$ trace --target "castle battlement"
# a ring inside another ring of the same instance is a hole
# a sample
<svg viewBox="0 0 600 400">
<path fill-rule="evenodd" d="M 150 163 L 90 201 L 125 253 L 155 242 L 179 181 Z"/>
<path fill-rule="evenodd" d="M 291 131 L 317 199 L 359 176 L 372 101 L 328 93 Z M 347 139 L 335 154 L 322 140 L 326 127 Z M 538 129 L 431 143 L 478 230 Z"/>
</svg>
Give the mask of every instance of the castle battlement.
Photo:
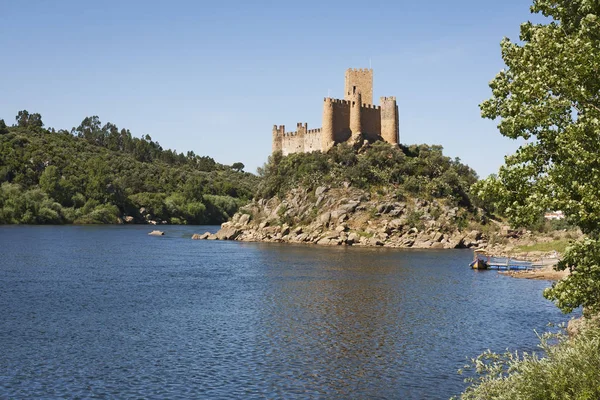
<svg viewBox="0 0 600 400">
<path fill-rule="evenodd" d="M 380 97 L 380 105 L 375 105 L 372 100 L 373 86 L 373 69 L 346 69 L 344 99 L 325 97 L 323 105 L 323 123 L 322 128 L 308 129 L 308 123 L 297 123 L 295 132 L 285 132 L 285 125 L 273 125 L 273 152 L 280 151 L 285 155 L 298 152 L 325 151 L 329 150 L 333 145 L 347 141 L 354 135 L 359 133 L 369 140 L 383 140 L 392 144 L 399 144 L 399 132 L 398 109 L 395 96 Z"/>
<path fill-rule="evenodd" d="M 361 108 L 372 109 L 380 109 L 381 107 L 381 106 L 369 104 L 362 104 Z"/>
<path fill-rule="evenodd" d="M 372 73 L 373 71 L 373 69 L 369 68 L 370 69 L 364 68 L 357 68 L 359 69 L 354 68 L 350 68 L 346 70 L 351 72 L 366 73 Z"/>
<path fill-rule="evenodd" d="M 329 98 L 328 97 L 323 100 L 326 102 L 327 102 L 335 104 L 350 105 L 352 101 L 348 100 L 341 99 Z"/>
</svg>

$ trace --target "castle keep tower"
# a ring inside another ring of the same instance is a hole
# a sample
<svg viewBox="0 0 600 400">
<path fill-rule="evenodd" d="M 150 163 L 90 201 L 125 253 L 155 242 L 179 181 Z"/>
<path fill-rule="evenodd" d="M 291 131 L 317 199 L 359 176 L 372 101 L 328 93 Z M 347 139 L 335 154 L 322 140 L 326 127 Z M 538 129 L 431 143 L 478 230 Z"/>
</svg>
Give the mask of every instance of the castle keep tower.
<svg viewBox="0 0 600 400">
<path fill-rule="evenodd" d="M 380 97 L 380 106 L 373 105 L 373 69 L 347 69 L 345 77 L 344 99 L 324 98 L 322 128 L 309 130 L 307 123 L 298 123 L 296 132 L 285 132 L 285 127 L 274 125 L 272 133 L 272 152 L 280 151 L 285 155 L 298 152 L 327 151 L 337 143 L 342 143 L 359 134 L 364 138 L 370 141 L 382 140 L 394 145 L 399 144 L 399 113 L 395 97 Z"/>
<path fill-rule="evenodd" d="M 352 100 L 351 95 L 356 92 L 359 92 L 362 97 L 362 101 L 366 104 L 373 104 L 373 69 L 348 69 L 345 74 L 345 83 L 344 100 Z"/>
</svg>

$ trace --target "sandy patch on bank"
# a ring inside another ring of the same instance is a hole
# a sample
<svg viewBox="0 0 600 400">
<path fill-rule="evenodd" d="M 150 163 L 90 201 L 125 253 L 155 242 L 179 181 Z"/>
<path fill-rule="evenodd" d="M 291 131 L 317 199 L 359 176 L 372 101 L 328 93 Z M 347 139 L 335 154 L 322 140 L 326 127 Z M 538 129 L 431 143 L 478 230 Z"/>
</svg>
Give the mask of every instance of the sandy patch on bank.
<svg viewBox="0 0 600 400">
<path fill-rule="evenodd" d="M 532 270 L 516 271 L 512 271 L 500 272 L 512 277 L 525 279 L 548 280 L 557 281 L 562 279 L 569 275 L 570 271 L 569 270 L 559 271 L 554 270 L 552 266 L 545 266 L 542 268 Z"/>
</svg>

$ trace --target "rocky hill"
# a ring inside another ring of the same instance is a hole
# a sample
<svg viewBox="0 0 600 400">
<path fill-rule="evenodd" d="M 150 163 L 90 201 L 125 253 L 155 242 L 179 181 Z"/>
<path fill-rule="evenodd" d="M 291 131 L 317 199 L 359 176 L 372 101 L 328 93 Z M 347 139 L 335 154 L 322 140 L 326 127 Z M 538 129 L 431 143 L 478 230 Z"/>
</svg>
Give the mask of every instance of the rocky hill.
<svg viewBox="0 0 600 400">
<path fill-rule="evenodd" d="M 364 190 L 355 188 L 332 188 L 321 186 L 314 191 L 300 188 L 292 190 L 282 199 L 276 197 L 254 201 L 241 208 L 230 221 L 223 224 L 221 230 L 215 234 L 194 235 L 196 239 L 303 243 L 327 245 L 379 246 L 401 248 L 461 248 L 486 246 L 487 242 L 480 230 L 468 229 L 474 219 L 473 214 L 460 207 L 448 205 L 442 200 L 405 199 L 401 201 L 391 194 L 372 194 Z"/>
<path fill-rule="evenodd" d="M 386 143 L 371 143 L 358 141 L 353 146 L 339 145 L 325 153 L 292 154 L 284 157 L 279 153 L 273 154 L 266 165 L 260 170 L 261 180 L 255 200 L 243 207 L 215 234 L 194 235 L 199 239 L 288 242 L 295 243 L 313 243 L 321 245 L 338 245 L 434 248 L 480 247 L 486 244 L 483 234 L 473 227 L 478 227 L 483 214 L 471 201 L 468 188 L 478 179 L 475 172 L 457 159 L 453 160 L 443 155 L 441 146 L 416 145 L 410 146 L 392 146 Z"/>
</svg>

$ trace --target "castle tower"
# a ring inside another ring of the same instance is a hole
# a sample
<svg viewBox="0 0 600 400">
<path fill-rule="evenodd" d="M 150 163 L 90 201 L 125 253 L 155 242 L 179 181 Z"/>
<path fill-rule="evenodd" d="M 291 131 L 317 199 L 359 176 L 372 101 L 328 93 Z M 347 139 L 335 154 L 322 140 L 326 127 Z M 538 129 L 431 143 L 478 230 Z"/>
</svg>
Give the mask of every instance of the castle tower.
<svg viewBox="0 0 600 400">
<path fill-rule="evenodd" d="M 381 135 L 384 141 L 393 144 L 399 144 L 399 116 L 398 107 L 396 101 L 396 97 L 380 97 L 381 115 Z"/>
<path fill-rule="evenodd" d="M 354 92 L 354 87 L 362 96 L 362 101 L 366 104 L 373 104 L 373 69 L 347 69 L 345 75 L 345 91 L 344 100 L 352 100 L 351 97 Z"/>
<path fill-rule="evenodd" d="M 362 102 L 362 97 L 360 91 L 358 91 L 356 87 L 353 87 L 353 92 L 351 96 L 350 105 L 350 130 L 353 136 L 354 135 L 363 131 L 362 128 L 361 110 Z"/>
<path fill-rule="evenodd" d="M 283 151 L 283 138 L 285 131 L 285 127 L 284 125 L 280 126 L 275 125 L 273 126 L 272 137 L 272 153 L 279 152 Z"/>
<path fill-rule="evenodd" d="M 334 120 L 333 99 L 329 98 L 325 98 L 324 101 L 323 116 L 321 134 L 321 152 L 327 152 L 335 144 L 334 131 Z"/>
</svg>

